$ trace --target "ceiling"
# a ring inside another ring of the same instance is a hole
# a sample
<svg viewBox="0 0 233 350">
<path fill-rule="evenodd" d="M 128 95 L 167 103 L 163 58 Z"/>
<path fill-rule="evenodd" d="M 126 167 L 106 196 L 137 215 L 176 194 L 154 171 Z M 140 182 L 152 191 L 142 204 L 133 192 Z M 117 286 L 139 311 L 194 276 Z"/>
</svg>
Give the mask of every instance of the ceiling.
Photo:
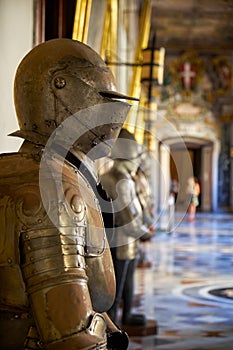
<svg viewBox="0 0 233 350">
<path fill-rule="evenodd" d="M 152 31 L 156 36 L 156 46 L 163 46 L 168 50 L 188 50 L 193 49 L 201 51 L 233 51 L 233 0 L 151 0 L 152 6 L 152 20 L 151 27 Z"/>
</svg>

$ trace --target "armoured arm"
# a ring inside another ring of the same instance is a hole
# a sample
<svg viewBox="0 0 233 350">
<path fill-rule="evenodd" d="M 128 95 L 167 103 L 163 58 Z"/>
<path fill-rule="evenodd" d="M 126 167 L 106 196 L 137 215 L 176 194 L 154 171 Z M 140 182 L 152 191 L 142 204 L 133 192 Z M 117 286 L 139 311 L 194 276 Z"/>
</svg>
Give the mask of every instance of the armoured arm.
<svg viewBox="0 0 233 350">
<path fill-rule="evenodd" d="M 79 226 L 74 231 L 67 227 L 59 231 L 55 228 L 47 228 L 27 231 L 21 234 L 21 252 L 22 268 L 33 314 L 42 340 L 48 349 L 70 349 L 75 343 L 78 349 L 85 349 L 87 345 L 100 344 L 105 343 L 106 326 L 105 321 L 103 316 L 94 312 L 87 283 L 86 266 L 84 256 L 84 237 L 85 231 L 83 227 Z"/>
</svg>

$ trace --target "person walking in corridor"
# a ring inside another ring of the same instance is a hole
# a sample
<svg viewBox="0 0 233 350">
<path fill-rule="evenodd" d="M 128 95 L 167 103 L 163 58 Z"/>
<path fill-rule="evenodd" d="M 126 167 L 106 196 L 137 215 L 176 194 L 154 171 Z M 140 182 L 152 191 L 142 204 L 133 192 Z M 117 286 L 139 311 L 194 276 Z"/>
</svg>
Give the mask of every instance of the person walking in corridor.
<svg viewBox="0 0 233 350">
<path fill-rule="evenodd" d="M 189 205 L 188 207 L 189 221 L 191 221 L 195 220 L 196 210 L 196 209 L 199 204 L 200 186 L 197 178 L 195 177 L 190 177 L 188 180 L 186 194 L 187 192 L 187 198 Z"/>
</svg>

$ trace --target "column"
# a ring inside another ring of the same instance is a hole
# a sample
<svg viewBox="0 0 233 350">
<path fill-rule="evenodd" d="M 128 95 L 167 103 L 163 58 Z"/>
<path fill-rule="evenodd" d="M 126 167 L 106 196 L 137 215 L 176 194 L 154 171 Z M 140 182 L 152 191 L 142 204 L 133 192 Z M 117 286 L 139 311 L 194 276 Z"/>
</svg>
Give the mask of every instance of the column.
<svg viewBox="0 0 233 350">
<path fill-rule="evenodd" d="M 212 183 L 213 179 L 212 168 L 212 146 L 204 146 L 202 149 L 202 168 L 201 189 L 201 207 L 203 211 L 211 211 L 212 209 Z"/>
</svg>

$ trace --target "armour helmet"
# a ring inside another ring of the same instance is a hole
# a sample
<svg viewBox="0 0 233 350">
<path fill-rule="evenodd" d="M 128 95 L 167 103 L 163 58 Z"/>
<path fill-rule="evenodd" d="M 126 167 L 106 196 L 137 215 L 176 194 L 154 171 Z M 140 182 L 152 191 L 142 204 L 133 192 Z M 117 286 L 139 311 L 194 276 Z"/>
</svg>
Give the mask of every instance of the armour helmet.
<svg viewBox="0 0 233 350">
<path fill-rule="evenodd" d="M 117 107 L 109 121 L 108 125 L 95 127 L 95 114 L 89 121 L 85 137 L 80 137 L 80 142 L 76 141 L 76 147 L 82 151 L 86 152 L 95 146 L 96 139 L 100 139 L 116 138 L 125 119 L 129 109 L 129 104 L 124 102 L 119 102 L 118 99 L 131 99 L 121 94 L 116 91 L 115 81 L 112 73 L 98 54 L 88 46 L 81 42 L 70 39 L 53 39 L 34 47 L 23 59 L 19 65 L 16 73 L 14 87 L 14 94 L 15 106 L 20 130 L 11 135 L 18 136 L 35 143 L 44 145 L 50 136 L 54 131 L 60 125 L 69 117 L 80 111 L 93 106 L 108 103 L 117 102 Z M 85 113 L 82 113 L 82 117 L 85 117 Z M 111 128 L 112 124 L 116 127 Z M 73 128 L 77 128 L 76 124 Z"/>
</svg>

